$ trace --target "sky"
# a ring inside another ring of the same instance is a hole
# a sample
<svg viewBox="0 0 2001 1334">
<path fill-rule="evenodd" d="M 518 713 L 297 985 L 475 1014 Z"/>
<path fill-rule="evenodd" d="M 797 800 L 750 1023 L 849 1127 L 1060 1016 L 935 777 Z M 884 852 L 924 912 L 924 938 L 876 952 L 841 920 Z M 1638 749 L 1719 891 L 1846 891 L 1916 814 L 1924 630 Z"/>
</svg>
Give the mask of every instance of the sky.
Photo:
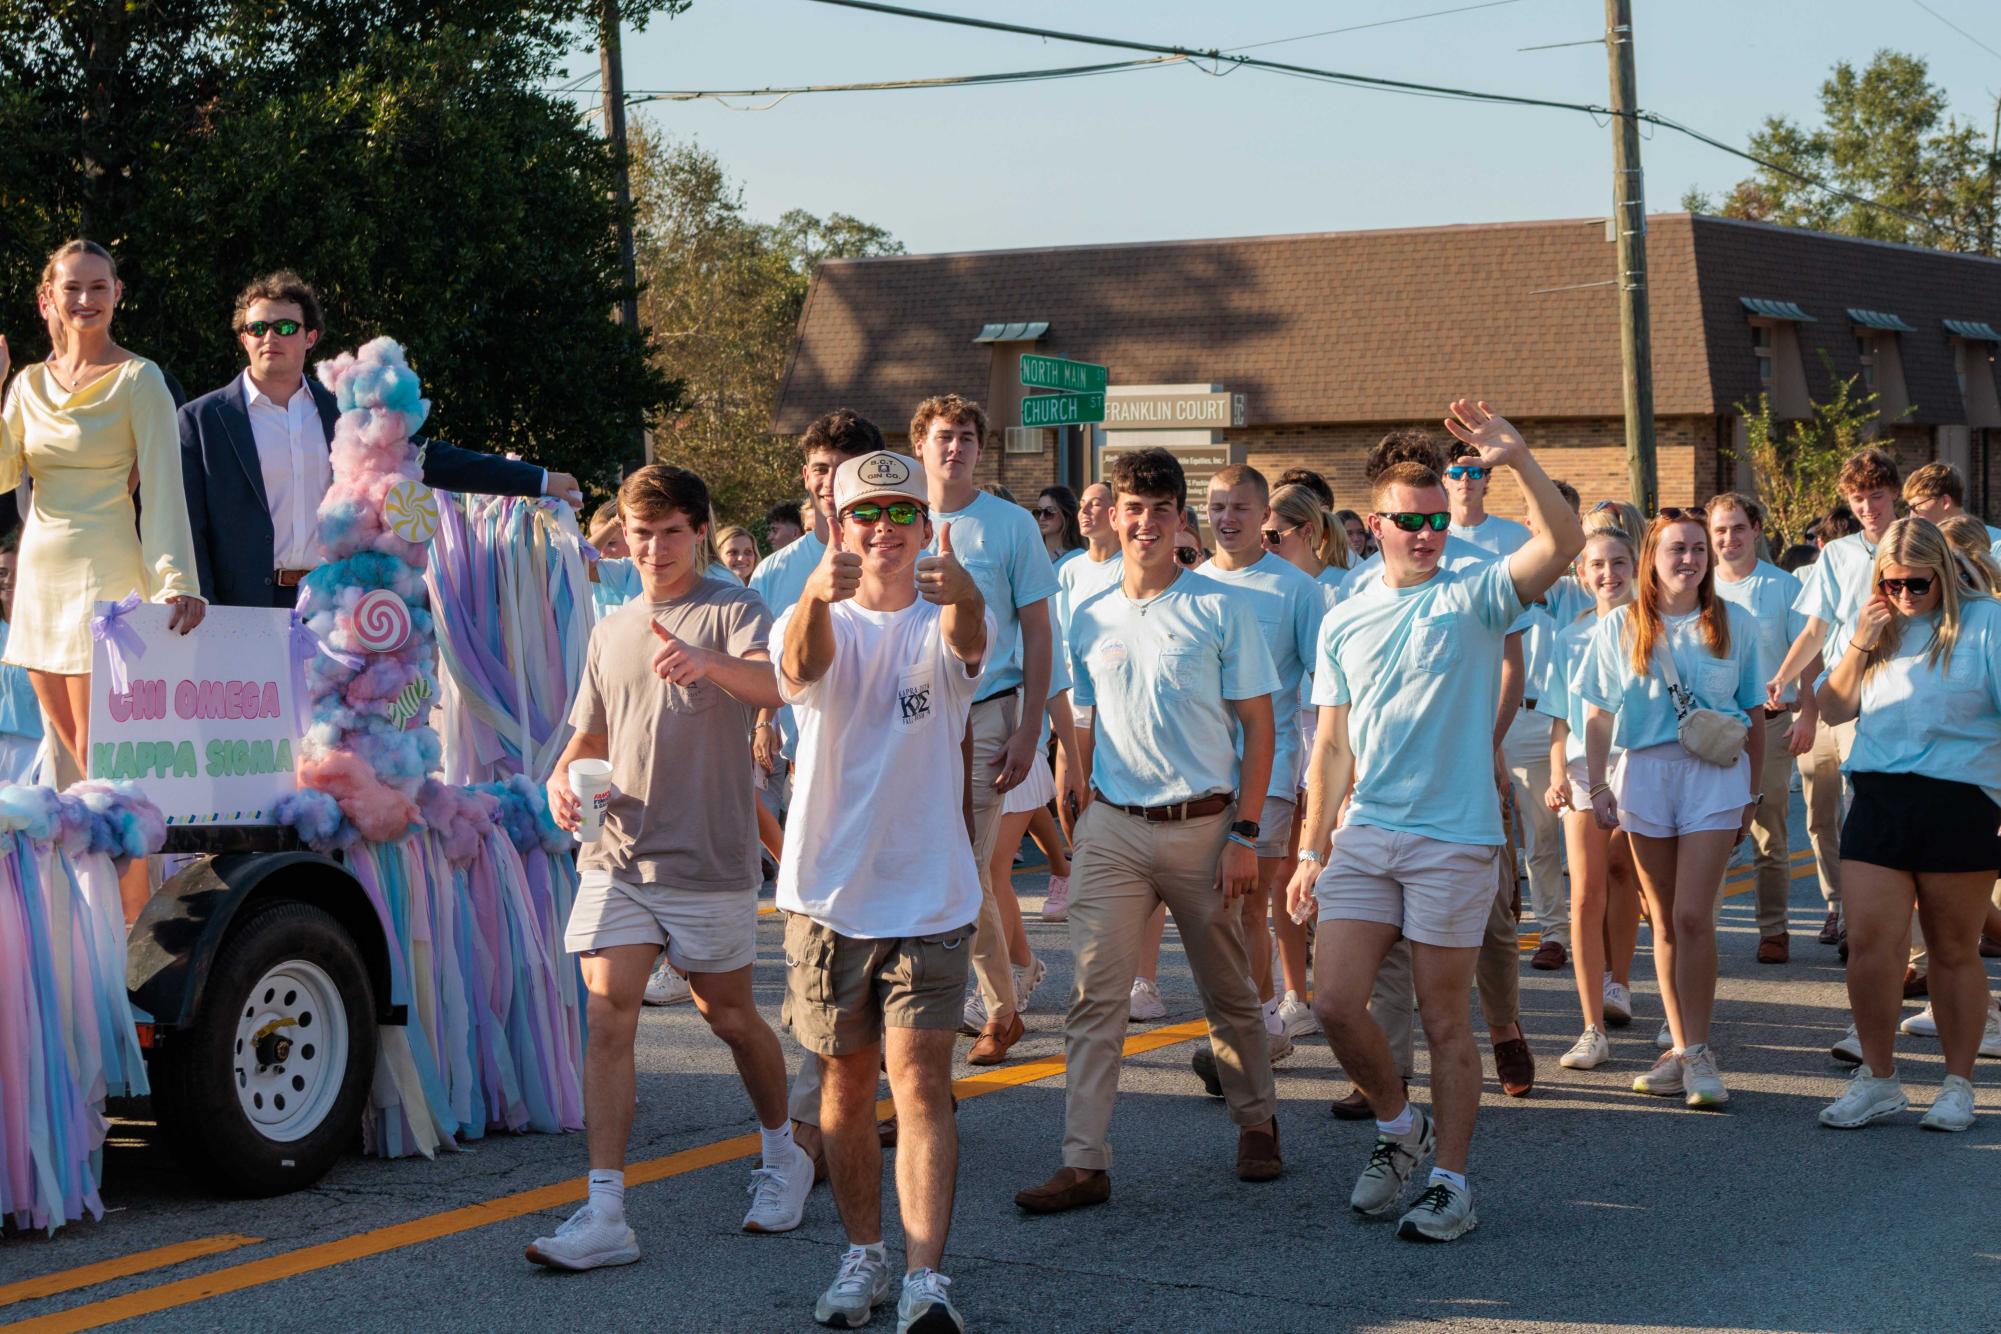
<svg viewBox="0 0 2001 1334">
<path fill-rule="evenodd" d="M 1610 209 L 1611 129 L 1585 114 L 1383 94 L 1241 68 L 1218 78 L 1185 64 L 1092 77 L 983 88 L 796 95 L 767 110 L 733 110 L 714 102 L 652 103 L 633 112 L 666 134 L 694 139 L 721 159 L 755 218 L 774 219 L 790 208 L 847 213 L 884 227 L 914 253 L 1599 216 Z M 1202 49 L 1261 43 L 1258 56 L 1349 72 L 1595 104 L 1608 98 L 1603 0 L 1511 0 L 1466 12 L 1414 18 L 1479 0 L 1202 3 L 1192 0 L 903 0 L 908 6 Z M 1639 104 L 1738 146 L 1772 113 L 1817 123 L 1819 86 L 1838 60 L 1861 67 L 1881 47 L 1924 56 L 1957 115 L 1989 129 L 2001 74 L 2001 4 L 1972 0 L 1634 0 Z M 1105 48 L 933 24 L 795 0 L 696 0 L 685 13 L 625 37 L 628 90 L 752 88 L 1040 69 L 1134 58 Z M 1661 129 L 1642 143 L 1649 211 L 1675 211 L 1691 185 L 1720 195 L 1752 165 Z M 595 52 L 579 51 L 572 72 L 581 79 L 595 71 Z M 1563 42 L 1591 43 L 1548 51 L 1519 48 Z M 1360 30 L 1278 41 L 1368 23 Z"/>
</svg>

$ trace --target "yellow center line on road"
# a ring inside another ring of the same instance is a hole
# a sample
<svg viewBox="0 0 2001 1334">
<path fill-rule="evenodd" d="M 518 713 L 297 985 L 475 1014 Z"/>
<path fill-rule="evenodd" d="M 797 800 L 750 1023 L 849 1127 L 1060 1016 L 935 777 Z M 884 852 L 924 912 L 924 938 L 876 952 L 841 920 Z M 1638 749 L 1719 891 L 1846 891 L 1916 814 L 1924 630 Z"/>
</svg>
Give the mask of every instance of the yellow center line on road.
<svg viewBox="0 0 2001 1334">
<path fill-rule="evenodd" d="M 20 1302 L 40 1299 L 184 1262 L 188 1260 L 260 1243 L 262 1238 L 233 1234 L 223 1234 L 191 1240 L 56 1272 L 0 1286 L 0 1308 Z"/>
<path fill-rule="evenodd" d="M 94 1329 L 255 1287 L 581 1201 L 587 1192 L 575 1178 L 244 1263 L 0 1327 L 11 1334 L 43 1334 Z M 651 1183 L 758 1154 L 762 1143 L 756 1134 L 738 1136 L 628 1166 L 627 1186 Z M 954 1081 L 954 1093 L 963 1100 L 1061 1075 L 1065 1058 L 1054 1056 Z M 1126 1039 L 1125 1055 L 1141 1054 L 1207 1035 L 1207 1021 L 1198 1020 L 1146 1030 Z M 895 1109 L 888 1099 L 878 1103 L 878 1115 L 887 1116 Z"/>
</svg>

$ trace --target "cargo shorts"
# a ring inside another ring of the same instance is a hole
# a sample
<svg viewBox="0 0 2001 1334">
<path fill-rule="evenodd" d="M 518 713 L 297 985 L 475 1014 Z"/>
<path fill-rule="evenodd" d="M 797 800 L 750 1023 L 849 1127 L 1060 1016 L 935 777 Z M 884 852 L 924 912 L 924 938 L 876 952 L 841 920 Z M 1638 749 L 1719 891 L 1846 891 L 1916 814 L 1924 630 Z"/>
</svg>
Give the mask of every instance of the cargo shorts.
<svg viewBox="0 0 2001 1334">
<path fill-rule="evenodd" d="M 845 936 L 796 912 L 787 916 L 784 940 L 788 982 L 781 1015 L 796 1041 L 808 1050 L 824 1056 L 847 1055 L 881 1042 L 884 1028 L 955 1030 L 961 1021 L 975 924 L 921 937 L 866 939 Z"/>
</svg>

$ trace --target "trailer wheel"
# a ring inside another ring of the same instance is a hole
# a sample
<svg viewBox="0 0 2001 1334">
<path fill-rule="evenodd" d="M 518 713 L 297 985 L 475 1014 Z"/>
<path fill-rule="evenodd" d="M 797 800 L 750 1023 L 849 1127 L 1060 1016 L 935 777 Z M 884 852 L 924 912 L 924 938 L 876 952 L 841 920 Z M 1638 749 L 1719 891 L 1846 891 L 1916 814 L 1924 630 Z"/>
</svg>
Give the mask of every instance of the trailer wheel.
<svg viewBox="0 0 2001 1334">
<path fill-rule="evenodd" d="M 309 903 L 277 902 L 252 913 L 225 941 L 195 1019 L 155 1056 L 151 1069 L 156 1116 L 168 1139 L 192 1171 L 232 1194 L 269 1197 L 310 1186 L 357 1140 L 376 1059 L 375 1006 L 366 966 L 354 942 L 331 915 Z"/>
</svg>

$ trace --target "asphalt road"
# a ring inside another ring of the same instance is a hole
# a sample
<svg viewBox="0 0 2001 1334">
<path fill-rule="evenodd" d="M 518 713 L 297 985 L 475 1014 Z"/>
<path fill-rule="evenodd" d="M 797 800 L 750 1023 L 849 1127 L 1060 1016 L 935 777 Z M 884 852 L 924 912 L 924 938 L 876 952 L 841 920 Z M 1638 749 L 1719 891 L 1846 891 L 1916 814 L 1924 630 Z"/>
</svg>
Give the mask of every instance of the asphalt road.
<svg viewBox="0 0 2001 1334">
<path fill-rule="evenodd" d="M 1169 1019 L 1135 1030 L 1113 1134 L 1118 1156 L 1110 1205 L 1050 1219 L 1020 1216 L 1010 1197 L 1056 1167 L 1062 1116 L 1061 1011 L 1070 983 L 1066 928 L 1031 921 L 1030 934 L 1051 965 L 1012 1063 L 961 1084 L 962 1168 L 946 1268 L 959 1306 L 977 1329 L 1545 1329 L 1968 1330 L 2001 1328 L 2001 1103 L 1992 1062 L 1982 1067 L 1979 1125 L 1960 1136 L 1920 1133 L 1915 1114 L 1856 1133 L 1824 1131 L 1813 1116 L 1846 1078 L 1826 1052 L 1847 1022 L 1836 953 L 1813 942 L 1822 908 L 1805 864 L 1793 884 L 1793 963 L 1757 966 L 1749 887 L 1739 875 L 1723 910 L 1718 1049 L 1733 1098 L 1727 1112 L 1698 1112 L 1626 1091 L 1652 1058 L 1659 1008 L 1643 933 L 1633 1026 L 1614 1035 L 1614 1061 L 1594 1072 L 1564 1072 L 1555 1061 L 1579 1029 L 1568 972 L 1523 971 L 1524 1022 L 1541 1067 L 1533 1096 L 1510 1100 L 1489 1080 L 1470 1170 L 1482 1226 L 1451 1247 L 1411 1246 L 1345 1207 L 1371 1128 L 1330 1119 L 1326 1104 L 1349 1087 L 1316 1037 L 1279 1068 L 1285 1177 L 1260 1186 L 1234 1180 L 1232 1127 L 1186 1069 L 1200 1026 L 1194 989 L 1171 931 L 1163 969 Z M 42 1236 L 0 1238 L 0 1328 L 301 1331 L 494 1329 L 803 1330 L 845 1244 L 828 1194 L 817 1190 L 799 1231 L 767 1238 L 738 1232 L 756 1129 L 724 1051 L 687 1006 L 646 1013 L 628 1211 L 646 1253 L 639 1265 L 582 1275 L 552 1275 L 522 1261 L 522 1244 L 565 1218 L 581 1191 L 582 1137 L 495 1137 L 433 1161 L 347 1159 L 316 1189 L 268 1202 L 219 1199 L 162 1152 L 145 1122 L 121 1122 L 106 1156 L 107 1217 Z M 1935 1042 L 1902 1039 L 1899 1060 L 1916 1107 L 1927 1105 L 1942 1073 Z M 775 1019 L 783 968 L 778 924 L 761 928 L 759 999 Z M 1041 875 L 1017 877 L 1031 910 L 1040 903 Z"/>
</svg>

